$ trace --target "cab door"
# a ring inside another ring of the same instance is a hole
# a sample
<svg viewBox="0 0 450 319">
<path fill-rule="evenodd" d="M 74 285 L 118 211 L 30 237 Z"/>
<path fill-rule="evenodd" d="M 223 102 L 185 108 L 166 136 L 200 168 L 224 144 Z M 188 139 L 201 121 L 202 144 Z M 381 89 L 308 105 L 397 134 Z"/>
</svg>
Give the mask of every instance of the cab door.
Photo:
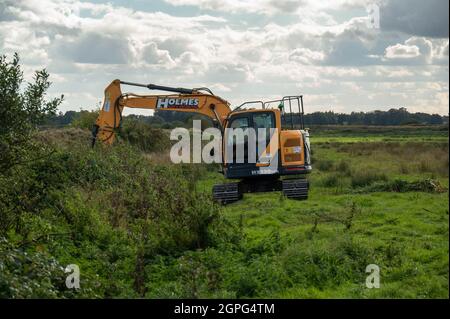
<svg viewBox="0 0 450 319">
<path fill-rule="evenodd" d="M 257 154 L 256 169 L 253 173 L 253 175 L 272 175 L 278 173 L 279 159 L 278 151 L 279 149 L 279 134 L 276 123 L 277 121 L 274 111 L 268 111 L 264 112 L 260 111 L 252 114 L 253 129 L 255 129 L 257 135 L 258 149 Z"/>
<path fill-rule="evenodd" d="M 246 113 L 242 114 L 239 114 L 232 116 L 228 123 L 225 133 L 224 144 L 224 156 L 226 176 L 230 178 L 239 178 L 248 175 L 251 170 L 253 164 L 249 160 L 249 131 L 252 126 L 252 120 L 250 115 Z"/>
<path fill-rule="evenodd" d="M 269 175 L 278 173 L 278 135 L 274 129 L 276 126 L 276 120 L 274 112 L 269 111 L 249 112 L 233 115 L 228 122 L 224 140 L 224 170 L 226 178 L 238 178 L 253 177 L 261 175 Z M 268 151 L 269 143 L 276 141 L 271 154 Z M 238 133 L 229 129 L 240 129 L 242 134 Z M 275 170 L 273 165 L 276 161 Z"/>
</svg>

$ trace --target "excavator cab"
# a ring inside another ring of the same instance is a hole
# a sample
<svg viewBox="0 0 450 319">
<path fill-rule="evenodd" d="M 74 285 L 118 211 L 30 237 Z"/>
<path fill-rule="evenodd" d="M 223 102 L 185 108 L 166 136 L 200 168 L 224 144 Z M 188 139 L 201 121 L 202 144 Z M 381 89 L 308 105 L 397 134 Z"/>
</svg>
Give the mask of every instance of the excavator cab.
<svg viewBox="0 0 450 319">
<path fill-rule="evenodd" d="M 279 153 L 277 149 L 278 135 L 278 129 L 280 126 L 280 117 L 276 110 L 254 109 L 235 112 L 232 113 L 227 121 L 227 125 L 224 133 L 223 144 L 223 149 L 225 150 L 224 173 L 226 178 L 249 178 L 261 175 L 275 175 L 278 171 Z M 239 158 L 239 152 L 243 152 L 242 158 Z M 227 153 L 232 152 L 232 155 Z"/>
<path fill-rule="evenodd" d="M 266 102 L 254 101 L 244 103 L 231 112 L 227 119 L 223 142 L 224 157 L 223 172 L 226 178 L 239 180 L 239 182 L 216 185 L 213 190 L 214 199 L 228 204 L 241 198 L 243 193 L 277 191 L 282 191 L 288 198 L 297 199 L 307 199 L 309 184 L 305 177 L 311 170 L 311 159 L 310 152 L 309 131 L 304 128 L 303 109 L 303 96 L 286 96 L 281 99 Z M 234 132 L 229 133 L 229 129 L 237 129 L 242 129 L 242 135 L 239 139 Z M 240 160 L 235 156 L 239 148 L 244 149 L 244 156 Z M 260 108 L 243 108 L 257 104 Z M 228 155 L 229 151 L 233 153 L 232 157 Z M 254 148 L 255 140 L 258 146 Z M 256 154 L 256 160 L 252 160 Z"/>
<path fill-rule="evenodd" d="M 310 153 L 309 130 L 304 127 L 303 95 L 297 96 L 286 96 L 279 100 L 264 102 L 259 101 L 245 102 L 230 113 L 225 126 L 230 129 L 241 128 L 244 132 L 245 141 L 231 140 L 236 136 L 228 134 L 225 129 L 224 140 L 224 151 L 232 150 L 226 147 L 233 143 L 233 151 L 239 147 L 238 143 L 244 143 L 245 153 L 244 162 L 237 161 L 234 156 L 232 162 L 223 161 L 229 170 L 225 172 L 226 177 L 233 178 L 243 178 L 262 175 L 287 175 L 297 173 L 301 174 L 310 172 L 311 168 Z M 251 165 L 248 154 L 253 155 L 254 149 L 249 148 L 248 138 L 251 142 L 258 138 L 257 160 Z M 260 108 L 243 109 L 244 105 L 260 104 Z M 249 134 L 247 130 L 253 130 L 255 134 Z M 263 169 L 271 166 L 271 170 Z M 284 110 L 288 108 L 289 114 Z"/>
</svg>

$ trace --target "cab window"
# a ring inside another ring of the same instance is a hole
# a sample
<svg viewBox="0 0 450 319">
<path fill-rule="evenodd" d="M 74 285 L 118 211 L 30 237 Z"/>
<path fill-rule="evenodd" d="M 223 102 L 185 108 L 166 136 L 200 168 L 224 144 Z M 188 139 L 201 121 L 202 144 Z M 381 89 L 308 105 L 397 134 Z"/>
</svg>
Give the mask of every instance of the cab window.
<svg viewBox="0 0 450 319">
<path fill-rule="evenodd" d="M 271 128 L 275 128 L 274 117 L 273 113 L 271 112 L 264 113 L 260 112 L 261 113 L 255 113 L 253 116 L 253 126 L 256 132 L 257 136 L 261 136 L 261 130 L 265 131 L 265 137 L 267 141 L 270 140 L 271 135 L 270 134 L 270 130 Z"/>
<path fill-rule="evenodd" d="M 275 128 L 274 121 L 274 117 L 272 113 L 257 113 L 253 115 L 253 121 L 254 127 L 255 129 L 262 128 L 270 129 L 271 128 Z"/>
<path fill-rule="evenodd" d="M 249 127 L 249 122 L 247 117 L 240 117 L 242 118 L 237 118 L 232 121 L 230 127 L 233 128 L 240 128 L 244 129 Z"/>
<path fill-rule="evenodd" d="M 229 135 L 228 142 L 230 144 L 241 144 L 246 142 L 246 137 L 247 131 L 250 125 L 250 122 L 248 117 L 239 117 L 232 120 L 229 127 L 233 129 L 242 129 L 242 134 L 235 134 Z"/>
</svg>

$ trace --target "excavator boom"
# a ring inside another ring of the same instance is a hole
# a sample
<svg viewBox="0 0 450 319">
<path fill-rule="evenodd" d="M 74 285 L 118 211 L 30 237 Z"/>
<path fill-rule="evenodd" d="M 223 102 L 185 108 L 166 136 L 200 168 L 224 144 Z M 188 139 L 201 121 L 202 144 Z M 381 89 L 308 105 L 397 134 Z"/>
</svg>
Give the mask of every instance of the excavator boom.
<svg viewBox="0 0 450 319">
<path fill-rule="evenodd" d="M 105 94 L 103 106 L 94 126 L 93 135 L 93 145 L 97 139 L 105 143 L 110 144 L 114 141 L 116 129 L 120 126 L 122 116 L 122 112 L 125 107 L 145 109 L 153 109 L 171 111 L 189 112 L 201 114 L 207 116 L 217 123 L 222 128 L 231 110 L 229 102 L 215 95 L 207 88 L 188 89 L 184 88 L 176 88 L 151 84 L 143 84 L 114 80 L 105 90 Z M 122 93 L 121 85 L 129 85 L 147 88 L 151 90 L 159 90 L 177 93 L 179 94 L 161 95 L 139 95 L 131 93 Z"/>
</svg>

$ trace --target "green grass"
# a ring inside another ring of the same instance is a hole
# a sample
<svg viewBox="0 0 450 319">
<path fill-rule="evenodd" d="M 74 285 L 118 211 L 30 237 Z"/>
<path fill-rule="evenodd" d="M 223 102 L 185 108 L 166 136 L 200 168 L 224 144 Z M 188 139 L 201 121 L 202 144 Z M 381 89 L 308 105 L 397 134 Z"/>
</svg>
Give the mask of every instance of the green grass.
<svg viewBox="0 0 450 319">
<path fill-rule="evenodd" d="M 324 291 L 313 285 L 309 286 L 293 284 L 289 289 L 277 291 L 276 296 L 294 298 L 317 296 L 331 298 L 380 297 L 448 298 L 448 194 L 407 193 L 403 194 L 379 193 L 356 195 L 324 195 L 320 187 L 313 188 L 309 200 L 302 202 L 280 199 L 277 193 L 248 195 L 243 202 L 230 205 L 226 208 L 226 215 L 235 220 L 243 220 L 245 233 L 250 242 L 259 242 L 275 231 L 279 232 L 281 237 L 290 242 L 278 252 L 280 257 L 293 247 L 315 250 L 321 244 L 320 255 L 325 258 L 332 256 L 342 248 L 335 248 L 335 243 L 348 239 L 350 246 L 366 251 L 360 258 L 359 269 L 352 269 L 356 274 L 345 278 L 345 282 L 332 285 Z M 370 290 L 364 287 L 364 269 L 370 263 L 375 263 L 381 267 L 381 288 L 377 290 Z M 344 222 L 333 220 L 340 217 L 344 220 L 353 202 L 362 210 L 355 216 L 351 228 L 347 229 Z M 346 268 L 351 261 L 344 259 L 333 266 L 338 273 L 341 268 Z M 304 265 L 299 263 L 296 271 L 300 273 L 304 271 Z M 394 256 L 389 254 L 389 249 L 396 249 Z M 393 286 L 398 287 L 395 291 L 390 291 Z"/>
<path fill-rule="evenodd" d="M 344 143 L 367 142 L 400 142 L 409 141 L 412 139 L 419 142 L 444 142 L 448 141 L 448 137 L 444 136 L 423 136 L 419 135 L 413 136 L 399 136 L 391 137 L 387 138 L 382 136 L 377 135 L 359 136 L 345 136 L 341 137 L 331 136 L 311 135 L 311 143 L 317 144 L 324 143 L 330 143 L 337 142 Z"/>
<path fill-rule="evenodd" d="M 261 288 L 249 297 L 310 298 L 448 298 L 448 258 L 449 254 L 448 227 L 448 166 L 448 143 L 435 140 L 431 142 L 419 142 L 413 135 L 400 142 L 380 142 L 375 139 L 369 142 L 347 143 L 345 138 L 333 143 L 313 143 L 313 172 L 310 177 L 311 184 L 310 195 L 308 201 L 295 201 L 284 198 L 279 192 L 269 193 L 245 194 L 243 200 L 225 207 L 224 213 L 227 218 L 241 224 L 248 246 L 275 245 L 276 249 L 267 251 L 263 249 L 254 258 L 267 258 L 265 267 L 259 271 L 271 276 L 274 268 L 283 285 L 279 288 L 266 278 L 264 282 L 269 286 L 265 289 Z M 390 185 L 395 182 L 422 184 L 431 179 L 443 188 L 438 190 L 424 188 L 419 191 L 377 192 L 375 186 Z M 369 264 L 378 264 L 381 274 L 381 289 L 368 289 L 365 285 L 365 267 Z M 220 179 L 218 174 L 211 173 L 200 185 L 206 190 Z"/>
<path fill-rule="evenodd" d="M 448 140 L 419 141 L 410 129 L 399 142 L 389 140 L 400 135 L 396 128 L 377 128 L 375 133 L 387 140 L 356 141 L 373 133 L 350 127 L 350 131 L 326 132 L 337 141 L 320 143 L 312 141 L 313 171 L 309 177 L 311 187 L 309 199 L 305 201 L 288 200 L 280 192 L 245 194 L 242 201 L 222 207 L 212 201 L 211 190 L 214 184 L 227 181 L 217 172 L 218 166 L 171 164 L 166 153 L 145 154 L 142 150 L 154 149 L 137 138 L 132 148 L 130 139 L 117 143 L 112 147 L 89 148 L 89 132 L 81 130 L 58 130 L 42 132 L 41 138 L 56 150 L 44 158 L 18 167 L 9 174 L 0 176 L 0 298 L 356 298 L 448 298 L 448 227 Z M 80 291 L 66 289 L 63 268 L 69 264 L 79 264 L 82 278 Z M 369 289 L 365 287 L 366 267 L 369 263 L 380 266 L 381 289 Z M 433 127 L 418 133 L 435 132 Z M 352 143 L 346 142 L 350 134 Z"/>
<path fill-rule="evenodd" d="M 311 139 L 312 143 L 316 144 L 327 143 L 333 143 L 337 142 L 344 143 L 369 142 L 429 142 L 448 142 L 448 126 L 429 126 L 425 125 L 395 126 L 342 126 L 331 125 L 327 126 L 313 126 L 310 131 Z"/>
</svg>

